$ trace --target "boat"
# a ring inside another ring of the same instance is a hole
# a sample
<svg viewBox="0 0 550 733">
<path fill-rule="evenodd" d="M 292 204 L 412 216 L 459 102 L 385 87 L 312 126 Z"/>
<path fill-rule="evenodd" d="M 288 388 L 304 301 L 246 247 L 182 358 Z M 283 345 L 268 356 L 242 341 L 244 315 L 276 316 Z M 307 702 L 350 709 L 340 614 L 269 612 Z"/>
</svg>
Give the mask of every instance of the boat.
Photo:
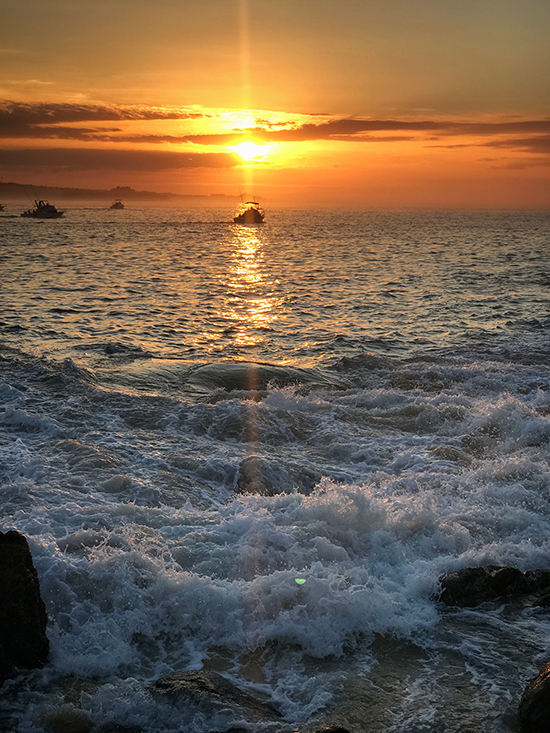
<svg viewBox="0 0 550 733">
<path fill-rule="evenodd" d="M 123 209 L 125 208 L 124 205 L 120 199 L 117 199 L 111 204 L 110 209 Z"/>
<path fill-rule="evenodd" d="M 5 207 L 4 206 L 4 205 L 0 203 L 0 211 L 3 211 Z"/>
<path fill-rule="evenodd" d="M 22 217 L 31 218 L 39 218 L 48 219 L 59 218 L 63 216 L 64 212 L 57 210 L 55 206 L 44 200 L 35 200 L 35 208 L 28 210 L 20 214 Z"/>
<path fill-rule="evenodd" d="M 265 215 L 258 202 L 250 201 L 242 203 L 233 219 L 233 223 L 246 224 L 260 224 L 264 222 Z"/>
</svg>

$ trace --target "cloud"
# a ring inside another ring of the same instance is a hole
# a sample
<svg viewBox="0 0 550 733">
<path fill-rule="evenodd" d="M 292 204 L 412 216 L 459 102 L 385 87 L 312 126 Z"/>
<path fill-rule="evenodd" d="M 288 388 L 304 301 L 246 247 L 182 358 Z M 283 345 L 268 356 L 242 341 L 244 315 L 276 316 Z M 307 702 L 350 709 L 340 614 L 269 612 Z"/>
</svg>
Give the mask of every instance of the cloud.
<svg viewBox="0 0 550 733">
<path fill-rule="evenodd" d="M 187 109 L 175 108 L 128 106 L 74 104 L 64 103 L 23 103 L 7 101 L 0 101 L 0 136 L 5 137 L 44 137 L 41 133 L 41 126 L 47 126 L 51 131 L 51 126 L 65 123 L 117 121 L 185 119 L 200 118 L 210 116 L 205 113 Z M 68 133 L 71 128 L 56 128 L 58 131 Z"/>
<path fill-rule="evenodd" d="M 481 146 L 484 147 L 502 149 L 512 149 L 544 156 L 550 154 L 550 135 L 534 135 L 534 136 L 518 138 L 504 138 L 456 144 L 449 144 L 431 145 L 428 147 L 451 149 L 455 148 Z M 536 166 L 536 161 L 532 164 Z M 538 159 L 531 159 L 535 161 Z"/>
<path fill-rule="evenodd" d="M 524 138 L 515 138 L 500 140 L 496 140 L 486 143 L 486 147 L 501 148 L 512 148 L 526 152 L 530 152 L 540 154 L 550 154 L 550 135 L 541 135 L 537 136 Z"/>
<path fill-rule="evenodd" d="M 493 158 L 489 157 L 483 158 L 479 158 L 480 162 L 484 162 L 491 163 L 490 168 L 496 170 L 522 170 L 539 167 L 550 167 L 550 158 L 540 156 L 542 157 L 530 158 Z"/>
<path fill-rule="evenodd" d="M 191 135 L 183 137 L 183 141 L 207 144 L 231 144 L 238 138 L 251 137 L 258 142 L 299 142 L 325 140 L 333 140 L 363 142 L 407 141 L 413 139 L 414 133 L 429 133 L 430 137 L 475 136 L 485 137 L 498 135 L 550 133 L 550 120 L 509 121 L 496 123 L 492 122 L 432 121 L 382 120 L 342 118 L 316 123 L 308 123 L 285 129 L 267 129 L 259 127 L 235 131 L 221 135 Z M 390 137 L 386 133 L 398 133 Z M 380 135 L 372 136 L 376 133 L 385 133 Z"/>
<path fill-rule="evenodd" d="M 49 149 L 14 149 L 0 150 L 0 167 L 13 171 L 31 170 L 36 171 L 42 169 L 50 171 L 111 171 L 156 172 L 173 169 L 194 168 L 232 168 L 240 163 L 238 156 L 228 153 L 183 153 L 167 151 L 86 149 L 53 148 Z"/>
<path fill-rule="evenodd" d="M 82 143 L 88 147 L 107 142 L 123 146 L 135 146 L 157 144 L 206 145 L 224 148 L 252 138 L 256 143 L 324 141 L 367 143 L 392 143 L 420 140 L 431 147 L 454 148 L 477 146 L 517 150 L 547 156 L 550 152 L 550 119 L 489 121 L 377 119 L 359 118 L 326 118 L 303 122 L 292 122 L 288 114 L 284 123 L 257 117 L 256 127 L 218 133 L 173 135 L 160 133 L 150 134 L 132 134 L 126 123 L 134 121 L 155 121 L 212 118 L 217 114 L 191 108 L 102 105 L 70 103 L 27 103 L 0 100 L 0 138 L 15 140 L 68 140 Z M 182 161 L 187 161 L 185 167 L 200 165 L 216 167 L 235 164 L 226 158 L 207 158 L 206 154 L 162 152 L 149 154 L 144 152 L 141 162 L 133 158 L 135 165 L 164 165 L 180 167 Z M 77 150 L 57 152 L 58 159 L 78 160 Z M 107 160 L 106 151 L 88 151 L 93 160 Z M 133 153 L 123 149 L 119 154 L 129 160 Z M 115 157 L 110 155 L 109 160 L 114 161 Z"/>
<path fill-rule="evenodd" d="M 34 139 L 38 140 L 51 139 L 78 140 L 84 142 L 112 141 L 113 137 L 113 133 L 121 132 L 121 128 L 83 128 L 58 126 L 58 127 L 19 125 L 8 126 L 2 124 L 0 118 L 0 138 L 9 139 Z"/>
</svg>

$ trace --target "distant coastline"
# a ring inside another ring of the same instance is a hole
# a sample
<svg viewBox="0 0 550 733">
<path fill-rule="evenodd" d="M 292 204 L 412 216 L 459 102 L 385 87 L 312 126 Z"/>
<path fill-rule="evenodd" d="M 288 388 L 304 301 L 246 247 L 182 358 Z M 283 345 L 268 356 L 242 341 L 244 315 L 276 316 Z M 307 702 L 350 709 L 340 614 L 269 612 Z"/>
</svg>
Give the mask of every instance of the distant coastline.
<svg viewBox="0 0 550 733">
<path fill-rule="evenodd" d="M 48 199 L 70 201 L 92 201 L 109 202 L 117 198 L 127 201 L 136 201 L 161 204 L 172 203 L 181 203 L 203 205 L 213 205 L 234 204 L 240 197 L 223 194 L 197 195 L 186 195 L 171 193 L 161 193 L 150 191 L 139 191 L 127 186 L 119 186 L 109 189 L 89 189 L 58 187 L 32 184 L 22 184 L 11 182 L 0 182 L 0 201 L 11 200 Z"/>
</svg>

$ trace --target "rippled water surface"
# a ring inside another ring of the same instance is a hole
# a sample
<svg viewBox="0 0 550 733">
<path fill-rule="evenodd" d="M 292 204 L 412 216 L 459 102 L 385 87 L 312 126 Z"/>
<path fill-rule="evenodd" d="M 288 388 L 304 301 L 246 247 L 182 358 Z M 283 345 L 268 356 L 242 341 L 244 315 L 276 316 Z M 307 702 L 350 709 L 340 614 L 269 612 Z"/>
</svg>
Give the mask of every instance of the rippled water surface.
<svg viewBox="0 0 550 733">
<path fill-rule="evenodd" d="M 25 329 L 25 343 L 53 353 L 87 348 L 111 340 L 152 351 L 154 355 L 193 359 L 246 357 L 251 354 L 264 360 L 304 364 L 326 362 L 336 355 L 370 347 L 398 354 L 466 344 L 480 334 L 496 335 L 517 322 L 546 318 L 550 268 L 548 249 L 549 218 L 542 214 L 477 214 L 274 212 L 264 227 L 245 227 L 227 224 L 228 212 L 216 210 L 129 210 L 110 212 L 86 209 L 69 212 L 67 219 L 43 222 L 2 218 L 3 313 L 4 327 Z"/>
<path fill-rule="evenodd" d="M 541 213 L 269 212 L 264 226 L 231 225 L 232 211 L 213 210 L 69 208 L 64 219 L 42 222 L 22 219 L 7 207 L 0 220 L 0 487 L 2 506 L 0 529 L 17 528 L 28 537 L 49 615 L 50 658 L 42 671 L 22 672 L 3 686 L 0 730 L 49 732 L 56 715 L 81 715 L 93 733 L 171 733 L 243 730 L 289 733 L 337 722 L 351 731 L 405 733 L 516 732 L 515 709 L 524 685 L 550 655 L 548 609 L 504 602 L 471 609 L 447 609 L 438 602 L 440 574 L 468 565 L 504 564 L 526 569 L 550 566 L 550 216 Z M 268 699 L 282 715 L 275 721 L 243 721 L 235 711 L 204 709 L 157 699 L 149 684 L 170 671 L 215 669 L 243 689 Z"/>
</svg>

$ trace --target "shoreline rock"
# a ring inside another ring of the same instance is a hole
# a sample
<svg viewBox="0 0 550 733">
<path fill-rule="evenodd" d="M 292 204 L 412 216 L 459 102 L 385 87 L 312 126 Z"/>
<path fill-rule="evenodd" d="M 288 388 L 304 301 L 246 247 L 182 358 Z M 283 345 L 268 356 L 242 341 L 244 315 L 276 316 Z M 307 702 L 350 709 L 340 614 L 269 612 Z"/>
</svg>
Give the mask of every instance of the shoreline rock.
<svg viewBox="0 0 550 733">
<path fill-rule="evenodd" d="M 149 685 L 149 689 L 153 692 L 161 695 L 177 703 L 193 704 L 210 712 L 218 708 L 223 709 L 232 708 L 240 712 L 245 720 L 252 722 L 281 720 L 281 714 L 268 703 L 240 689 L 217 672 L 210 671 L 204 670 L 176 672 L 160 678 Z"/>
<path fill-rule="evenodd" d="M 40 594 L 39 581 L 27 540 L 22 534 L 14 530 L 4 533 L 0 532 L 0 685 L 11 675 L 13 668 L 36 668 L 45 664 L 49 651 L 49 641 L 46 634 L 47 616 L 45 605 Z"/>
<path fill-rule="evenodd" d="M 524 597 L 529 597 L 531 605 L 550 606 L 550 570 L 536 569 L 523 572 L 516 568 L 505 566 L 488 565 L 484 566 L 466 567 L 457 571 L 446 573 L 439 578 L 441 589 L 439 600 L 448 606 L 473 607 L 485 602 L 503 599 L 518 599 Z"/>
<path fill-rule="evenodd" d="M 523 693 L 518 706 L 517 716 L 519 725 L 520 733 L 547 733 L 550 726 L 550 662 L 547 662 L 539 674 L 528 683 Z"/>
</svg>

